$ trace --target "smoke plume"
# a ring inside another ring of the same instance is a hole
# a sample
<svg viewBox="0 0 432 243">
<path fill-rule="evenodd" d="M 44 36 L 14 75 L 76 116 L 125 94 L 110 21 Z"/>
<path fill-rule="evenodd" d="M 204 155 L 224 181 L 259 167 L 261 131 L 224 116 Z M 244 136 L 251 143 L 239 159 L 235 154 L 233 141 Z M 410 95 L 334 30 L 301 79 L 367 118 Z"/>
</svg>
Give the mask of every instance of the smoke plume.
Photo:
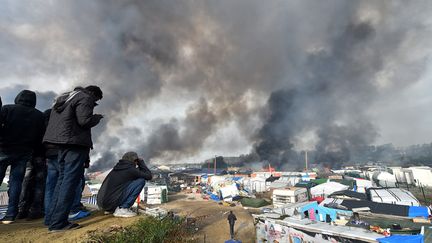
<svg viewBox="0 0 432 243">
<path fill-rule="evenodd" d="M 426 0 L 413 3 L 402 1 L 383 2 L 379 1 L 275 1 L 244 0 L 236 1 L 153 0 L 145 1 L 129 0 L 117 1 L 111 0 L 50 2 L 38 0 L 31 3 L 8 0 L 0 11 L 0 74 L 5 82 L 0 86 L 1 96 L 10 87 L 25 84 L 48 94 L 46 99 L 79 85 L 97 84 L 103 89 L 104 97 L 95 111 L 104 115 L 104 121 L 93 130 L 95 149 L 92 153 L 93 168 L 97 170 L 109 167 L 126 151 L 135 150 L 146 159 L 155 163 L 176 162 L 197 162 L 216 155 L 251 154 L 244 157 L 256 162 L 267 161 L 282 167 L 299 167 L 297 150 L 316 150 L 315 161 L 337 166 L 342 162 L 352 159 L 359 149 L 375 142 L 380 132 L 371 114 L 386 108 L 374 106 L 380 98 L 400 93 L 420 80 L 426 68 L 426 61 L 431 52 L 430 6 Z"/>
</svg>

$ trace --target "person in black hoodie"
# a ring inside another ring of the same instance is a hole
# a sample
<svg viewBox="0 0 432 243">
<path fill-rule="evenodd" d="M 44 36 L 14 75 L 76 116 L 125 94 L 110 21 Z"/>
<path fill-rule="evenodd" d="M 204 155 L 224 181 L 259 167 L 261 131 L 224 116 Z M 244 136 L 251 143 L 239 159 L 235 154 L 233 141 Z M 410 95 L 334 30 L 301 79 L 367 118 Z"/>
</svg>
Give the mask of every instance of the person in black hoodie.
<svg viewBox="0 0 432 243">
<path fill-rule="evenodd" d="M 6 105 L 1 108 L 1 115 L 0 152 L 0 182 L 2 182 L 5 176 L 6 169 L 11 166 L 9 178 L 9 187 L 8 191 L 9 199 L 8 209 L 6 214 L 2 221 L 3 224 L 10 224 L 14 221 L 18 213 L 18 204 L 26 168 L 26 164 L 32 157 L 32 153 L 40 143 L 42 139 L 44 131 L 44 120 L 43 113 L 35 108 L 36 104 L 36 95 L 34 91 L 24 90 L 19 93 L 15 99 L 15 104 L 10 105 Z"/>
<path fill-rule="evenodd" d="M 234 226 L 235 222 L 237 219 L 233 212 L 231 210 L 227 218 L 227 219 L 229 223 L 230 233 L 231 239 L 234 239 L 234 234 L 235 236 L 234 230 Z"/>
<path fill-rule="evenodd" d="M 98 194 L 97 201 L 98 206 L 105 211 L 111 213 L 114 211 L 114 217 L 132 217 L 137 215 L 129 209 L 133 204 L 145 185 L 145 180 L 152 180 L 152 174 L 145 164 L 143 160 L 138 157 L 137 153 L 133 152 L 128 152 L 123 155 L 122 159 L 118 162 L 104 180 Z"/>
<path fill-rule="evenodd" d="M 84 172 L 84 165 L 88 158 L 90 150 L 93 146 L 91 132 L 91 128 L 97 125 L 103 117 L 101 114 L 92 114 L 97 101 L 102 99 L 103 94 L 100 88 L 96 86 L 89 86 L 85 88 L 77 87 L 72 91 L 61 95 L 56 100 L 51 112 L 47 128 L 43 140 L 46 145 L 51 145 L 58 148 L 58 155 L 57 160 L 53 161 L 59 172 L 59 176 L 53 194 L 50 208 L 45 217 L 45 221 L 49 226 L 49 232 L 57 232 L 79 228 L 78 224 L 69 222 L 68 217 L 72 206 L 76 188 L 81 179 Z"/>
</svg>

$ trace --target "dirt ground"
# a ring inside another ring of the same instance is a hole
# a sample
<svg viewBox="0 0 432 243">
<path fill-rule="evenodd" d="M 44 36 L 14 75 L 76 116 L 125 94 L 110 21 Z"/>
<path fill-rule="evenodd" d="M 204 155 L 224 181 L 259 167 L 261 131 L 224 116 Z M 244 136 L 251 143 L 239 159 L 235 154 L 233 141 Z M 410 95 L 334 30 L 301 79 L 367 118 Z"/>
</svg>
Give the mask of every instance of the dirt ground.
<svg viewBox="0 0 432 243">
<path fill-rule="evenodd" d="M 249 212 L 240 205 L 233 207 L 220 205 L 212 200 L 208 201 L 202 200 L 199 194 L 179 194 L 170 197 L 170 202 L 161 206 L 166 209 L 170 210 L 183 216 L 187 216 L 195 218 L 197 222 L 198 231 L 200 242 L 211 243 L 218 243 L 230 239 L 229 227 L 227 219 L 227 215 L 231 209 L 236 216 L 237 220 L 235 226 L 235 239 L 241 240 L 244 243 L 250 243 L 255 242 L 255 227 L 253 223 L 253 219 Z"/>
<path fill-rule="evenodd" d="M 200 242 L 211 243 L 216 243 L 223 242 L 230 238 L 228 224 L 226 219 L 228 210 L 232 210 L 238 219 L 235 226 L 235 238 L 240 240 L 245 243 L 255 242 L 255 229 L 253 223 L 253 219 L 249 213 L 240 206 L 233 207 L 220 205 L 213 201 L 206 201 L 201 199 L 199 195 L 193 194 L 178 194 L 176 195 L 170 195 L 169 203 L 160 206 L 164 208 L 172 211 L 182 216 L 188 216 L 196 219 L 197 233 Z M 88 233 L 96 231 L 102 231 L 112 226 L 119 225 L 124 227 L 134 223 L 141 217 L 127 218 L 115 218 L 111 215 L 105 215 L 101 212 L 93 212 L 91 217 L 76 222 L 83 226 L 79 229 L 63 233 L 49 233 L 47 229 L 43 224 L 42 219 L 35 221 L 18 220 L 12 224 L 8 225 L 0 225 L 0 242 L 82 242 L 87 239 Z"/>
</svg>

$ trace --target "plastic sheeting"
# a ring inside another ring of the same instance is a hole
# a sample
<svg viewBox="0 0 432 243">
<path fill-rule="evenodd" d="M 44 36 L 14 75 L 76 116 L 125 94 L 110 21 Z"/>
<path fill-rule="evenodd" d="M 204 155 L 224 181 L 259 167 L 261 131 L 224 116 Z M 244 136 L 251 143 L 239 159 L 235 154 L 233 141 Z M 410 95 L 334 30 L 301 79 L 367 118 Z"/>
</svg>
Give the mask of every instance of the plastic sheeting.
<svg viewBox="0 0 432 243">
<path fill-rule="evenodd" d="M 428 208 L 423 206 L 411 206 L 410 208 L 409 206 L 408 217 L 413 217 L 411 218 L 417 217 L 421 217 L 428 218 L 429 214 Z"/>
<path fill-rule="evenodd" d="M 333 192 L 345 190 L 349 188 L 350 187 L 336 182 L 326 182 L 328 183 L 324 183 L 311 188 L 310 191 L 312 197 L 319 196 L 326 196 L 332 194 Z"/>
<path fill-rule="evenodd" d="M 424 243 L 423 235 L 396 235 L 392 236 L 383 238 L 377 238 L 378 242 L 383 243 Z"/>
</svg>

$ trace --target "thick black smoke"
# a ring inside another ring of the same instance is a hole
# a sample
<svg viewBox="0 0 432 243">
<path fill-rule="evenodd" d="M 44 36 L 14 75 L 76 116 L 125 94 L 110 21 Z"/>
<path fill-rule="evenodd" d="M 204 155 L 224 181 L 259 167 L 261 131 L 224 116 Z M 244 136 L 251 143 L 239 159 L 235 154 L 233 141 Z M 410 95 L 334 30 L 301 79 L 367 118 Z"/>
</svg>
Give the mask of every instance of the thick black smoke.
<svg viewBox="0 0 432 243">
<path fill-rule="evenodd" d="M 300 161 L 295 151 L 304 150 L 301 144 L 310 143 L 317 152 L 316 161 L 331 164 L 351 159 L 357 152 L 356 148 L 373 143 L 379 132 L 368 113 L 385 108 L 373 107 L 377 98 L 396 94 L 418 80 L 424 70 L 424 61 L 430 53 L 429 1 L 410 3 L 404 1 L 381 2 L 375 1 L 275 1 L 244 0 L 196 1 L 152 0 L 146 1 L 128 0 L 116 1 L 112 0 L 48 2 L 37 0 L 30 4 L 20 1 L 7 1 L 0 10 L 0 76 L 12 85 L 26 83 L 34 90 L 42 83 L 51 85 L 54 94 L 69 90 L 78 85 L 98 84 L 104 92 L 104 98 L 95 111 L 105 115 L 104 122 L 94 129 L 95 149 L 92 154 L 94 168 L 98 170 L 111 166 L 125 151 L 134 150 L 147 159 L 154 162 L 195 161 L 218 155 L 253 152 L 247 158 L 270 161 L 281 166 L 296 167 Z"/>
<path fill-rule="evenodd" d="M 295 88 L 276 91 L 272 93 L 268 102 L 269 113 L 262 128 L 258 132 L 258 142 L 255 147 L 255 151 L 263 160 L 267 160 L 279 166 L 286 164 L 292 167 L 296 167 L 298 162 L 293 150 L 293 137 L 309 130 L 316 131 L 318 140 L 315 148 L 317 152 L 315 162 L 320 163 L 326 163 L 330 165 L 349 161 L 351 152 L 373 142 L 377 135 L 375 127 L 370 123 L 366 113 L 366 109 L 378 94 L 374 82 L 374 77 L 382 68 L 384 56 L 380 53 L 371 50 L 376 32 L 371 23 L 367 22 L 349 23 L 342 32 L 332 40 L 332 44 L 327 50 L 320 50 L 310 54 L 307 59 L 306 64 L 308 68 L 306 74 Z"/>
</svg>

